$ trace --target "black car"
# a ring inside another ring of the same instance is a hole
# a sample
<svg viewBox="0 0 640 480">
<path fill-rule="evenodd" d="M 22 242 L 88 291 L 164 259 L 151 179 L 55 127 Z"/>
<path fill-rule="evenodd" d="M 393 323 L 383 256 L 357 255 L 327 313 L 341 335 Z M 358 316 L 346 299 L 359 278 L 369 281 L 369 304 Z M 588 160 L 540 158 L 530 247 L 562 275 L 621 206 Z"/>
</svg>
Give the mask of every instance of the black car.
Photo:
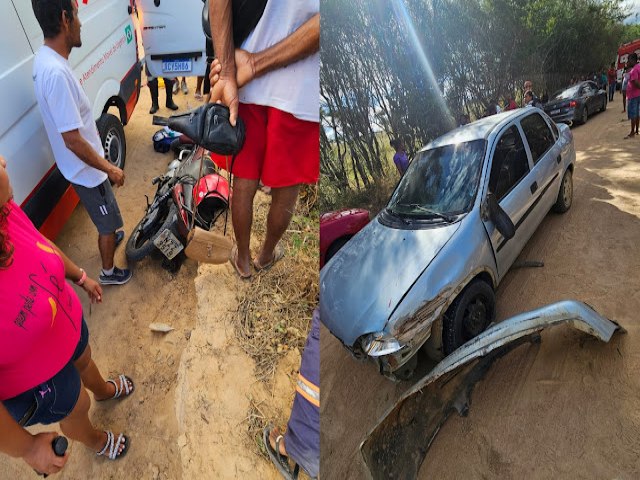
<svg viewBox="0 0 640 480">
<path fill-rule="evenodd" d="M 564 123 L 573 124 L 573 122 L 586 123 L 589 116 L 597 112 L 605 110 L 607 105 L 607 91 L 600 89 L 593 81 L 585 81 L 566 88 L 555 93 L 544 107 L 544 111 L 557 123 Z"/>
</svg>

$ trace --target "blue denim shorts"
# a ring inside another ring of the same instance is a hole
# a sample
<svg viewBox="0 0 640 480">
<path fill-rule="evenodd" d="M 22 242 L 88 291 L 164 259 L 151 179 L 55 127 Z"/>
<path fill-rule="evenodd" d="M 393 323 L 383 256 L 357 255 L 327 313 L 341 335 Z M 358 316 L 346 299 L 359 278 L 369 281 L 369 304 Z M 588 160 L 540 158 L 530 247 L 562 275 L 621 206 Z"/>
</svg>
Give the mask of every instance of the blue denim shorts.
<svg viewBox="0 0 640 480">
<path fill-rule="evenodd" d="M 628 110 L 628 119 L 634 119 L 639 117 L 640 115 L 639 106 L 640 108 L 640 97 L 635 97 L 631 99 L 628 99 L 627 112 Z"/>
<path fill-rule="evenodd" d="M 12 417 L 22 426 L 28 426 L 38 424 L 49 424 L 56 423 L 68 416 L 75 407 L 82 387 L 79 373 L 75 367 L 73 362 L 79 358 L 87 347 L 89 335 L 87 326 L 83 317 L 81 329 L 81 335 L 71 360 L 51 379 L 23 393 L 2 402 Z"/>
</svg>

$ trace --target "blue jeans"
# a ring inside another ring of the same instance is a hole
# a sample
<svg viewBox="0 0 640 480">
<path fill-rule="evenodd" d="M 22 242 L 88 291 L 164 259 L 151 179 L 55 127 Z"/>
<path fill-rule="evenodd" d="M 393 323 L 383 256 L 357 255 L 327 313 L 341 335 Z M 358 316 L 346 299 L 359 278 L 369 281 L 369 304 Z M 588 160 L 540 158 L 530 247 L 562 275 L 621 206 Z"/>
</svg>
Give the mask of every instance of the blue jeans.
<svg viewBox="0 0 640 480">
<path fill-rule="evenodd" d="M 80 338 L 70 361 L 51 379 L 35 387 L 12 398 L 2 401 L 3 404 L 15 421 L 25 426 L 56 423 L 68 416 L 75 407 L 82 387 L 80 376 L 73 362 L 77 360 L 84 352 L 88 344 L 88 329 L 83 317 Z"/>
<path fill-rule="evenodd" d="M 609 94 L 609 101 L 612 101 L 615 91 L 616 86 L 616 82 L 612 82 L 614 83 L 609 84 L 608 88 Z"/>
</svg>

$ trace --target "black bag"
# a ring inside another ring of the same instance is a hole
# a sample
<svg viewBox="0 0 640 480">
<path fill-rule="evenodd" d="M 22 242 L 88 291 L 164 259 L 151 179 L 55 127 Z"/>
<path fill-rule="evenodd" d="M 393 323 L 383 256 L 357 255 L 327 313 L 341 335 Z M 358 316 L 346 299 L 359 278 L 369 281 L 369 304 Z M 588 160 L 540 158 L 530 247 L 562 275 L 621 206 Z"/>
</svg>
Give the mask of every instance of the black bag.
<svg viewBox="0 0 640 480">
<path fill-rule="evenodd" d="M 232 19 L 234 47 L 239 48 L 250 33 L 254 30 L 264 11 L 268 0 L 232 0 Z M 204 5 L 202 19 L 202 25 L 206 38 L 211 41 L 211 28 L 209 20 L 209 0 L 204 0 Z"/>
<path fill-rule="evenodd" d="M 169 117 L 167 123 L 170 129 L 177 131 L 186 135 L 197 144 L 214 153 L 221 155 L 235 155 L 241 150 L 245 137 L 245 126 L 241 118 L 237 117 L 236 128 L 229 123 L 229 109 L 221 104 L 209 103 L 182 114 Z"/>
</svg>

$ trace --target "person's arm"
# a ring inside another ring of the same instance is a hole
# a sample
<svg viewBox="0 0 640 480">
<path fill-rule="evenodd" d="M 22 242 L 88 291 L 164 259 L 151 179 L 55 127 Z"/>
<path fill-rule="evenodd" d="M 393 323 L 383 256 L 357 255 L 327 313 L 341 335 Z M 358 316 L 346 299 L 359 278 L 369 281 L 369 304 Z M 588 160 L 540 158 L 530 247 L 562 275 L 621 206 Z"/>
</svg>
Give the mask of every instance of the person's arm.
<svg viewBox="0 0 640 480">
<path fill-rule="evenodd" d="M 48 239 L 47 239 L 52 248 L 58 253 L 63 262 L 65 270 L 65 277 L 75 283 L 81 280 L 84 275 L 85 279 L 81 287 L 88 293 L 91 303 L 101 303 L 102 299 L 102 288 L 96 281 L 85 275 L 87 274 L 68 257 L 64 253 L 55 243 Z"/>
<path fill-rule="evenodd" d="M 309 56 L 319 50 L 320 44 L 320 13 L 311 17 L 289 36 L 263 51 L 252 53 L 239 49 L 235 52 L 236 79 L 238 87 L 242 87 L 251 81 L 269 72 L 286 66 Z M 216 59 L 211 66 L 211 85 L 221 80 L 223 67 Z"/>
<path fill-rule="evenodd" d="M 632 71 L 629 76 L 628 84 L 629 83 L 633 83 L 634 87 L 640 89 L 640 82 L 638 79 L 640 76 L 637 72 L 638 71 Z"/>
<path fill-rule="evenodd" d="M 230 108 L 230 123 L 235 127 L 239 102 L 238 97 L 238 86 L 236 80 L 235 47 L 233 40 L 232 9 L 231 0 L 209 0 L 209 13 L 214 51 L 220 67 L 217 82 L 211 81 L 211 102 L 221 102 Z"/>
<path fill-rule="evenodd" d="M 79 158 L 90 166 L 107 173 L 110 180 L 120 187 L 124 184 L 124 172 L 119 168 L 109 162 L 97 153 L 93 148 L 81 135 L 77 129 L 61 133 L 66 147 L 74 153 Z"/>
<path fill-rule="evenodd" d="M 68 452 L 62 457 L 55 456 L 52 446 L 52 441 L 58 435 L 53 432 L 41 433 L 33 435 L 18 424 L 9 413 L 0 401 L 0 451 L 15 458 L 21 458 L 28 464 L 37 471 L 41 473 L 53 474 L 58 472 L 63 468 L 67 461 L 69 453 Z"/>
</svg>

